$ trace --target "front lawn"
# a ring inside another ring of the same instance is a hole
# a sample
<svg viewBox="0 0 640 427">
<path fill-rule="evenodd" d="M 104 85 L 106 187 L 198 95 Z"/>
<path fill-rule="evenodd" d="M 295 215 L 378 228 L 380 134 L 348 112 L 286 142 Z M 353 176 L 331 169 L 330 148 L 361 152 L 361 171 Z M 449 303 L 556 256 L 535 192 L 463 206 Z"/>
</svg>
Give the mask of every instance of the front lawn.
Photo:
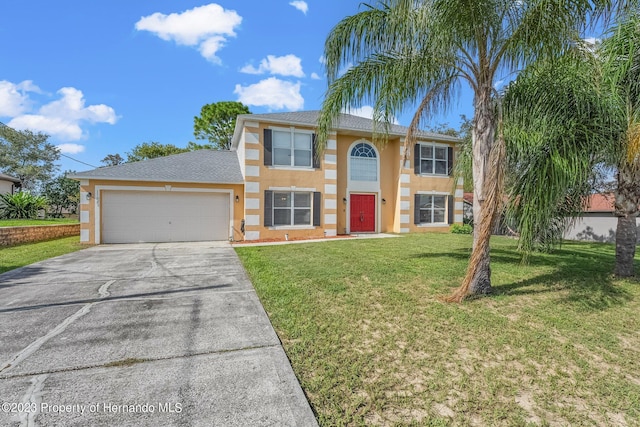
<svg viewBox="0 0 640 427">
<path fill-rule="evenodd" d="M 50 258 L 79 250 L 87 246 L 80 244 L 78 236 L 73 236 L 53 240 L 9 246 L 0 246 L 0 274 L 17 268 Z"/>
<path fill-rule="evenodd" d="M 0 227 L 21 226 L 53 225 L 58 224 L 71 224 L 78 223 L 78 219 L 62 218 L 52 218 L 48 219 L 0 219 Z"/>
<path fill-rule="evenodd" d="M 275 246 L 236 248 L 270 317 L 321 425 L 583 425 L 640 426 L 640 283 L 613 279 L 614 245 L 568 243 L 555 253 L 534 255 L 528 265 L 521 265 L 514 240 L 492 237 L 492 269 L 497 295 L 459 305 L 442 303 L 437 297 L 447 294 L 462 281 L 471 245 L 471 236 L 432 233 L 389 239 L 354 240 Z"/>
</svg>

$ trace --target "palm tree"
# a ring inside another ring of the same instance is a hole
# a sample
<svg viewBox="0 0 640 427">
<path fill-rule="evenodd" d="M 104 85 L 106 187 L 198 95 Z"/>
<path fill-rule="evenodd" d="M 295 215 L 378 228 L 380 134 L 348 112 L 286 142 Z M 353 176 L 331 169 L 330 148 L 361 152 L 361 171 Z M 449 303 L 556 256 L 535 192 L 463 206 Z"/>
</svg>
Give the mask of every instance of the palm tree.
<svg viewBox="0 0 640 427">
<path fill-rule="evenodd" d="M 632 14 L 620 21 L 618 25 L 609 32 L 609 37 L 603 41 L 599 54 L 604 63 L 603 74 L 615 107 L 613 120 L 617 123 L 620 130 L 612 146 L 610 161 L 616 168 L 615 213 L 617 217 L 615 274 L 622 277 L 634 276 L 634 262 L 637 240 L 636 218 L 639 214 L 638 207 L 640 203 L 640 14 Z"/>
<path fill-rule="evenodd" d="M 325 44 L 326 67 L 329 86 L 318 122 L 318 142 L 324 143 L 339 113 L 353 105 L 370 102 L 374 109 L 374 132 L 383 136 L 387 129 L 385 123 L 411 105 L 417 106 L 406 140 L 406 146 L 415 144 L 417 130 L 422 120 L 449 106 L 462 84 L 468 85 L 474 93 L 474 114 L 472 136 L 474 195 L 474 242 L 468 269 L 461 287 L 451 296 L 451 301 L 459 301 L 471 294 L 478 295 L 492 292 L 489 249 L 489 239 L 502 202 L 503 167 L 505 152 L 501 123 L 501 110 L 495 87 L 497 81 L 541 58 L 555 57 L 565 50 L 587 25 L 600 17 L 607 17 L 616 9 L 637 4 L 636 0 L 386 0 L 375 7 L 366 5 L 364 10 L 341 21 L 330 33 Z"/>
<path fill-rule="evenodd" d="M 548 230 L 544 244 L 552 245 L 562 237 L 563 227 L 555 227 L 563 217 L 573 216 L 582 209 L 581 202 L 590 191 L 589 179 L 598 164 L 604 164 L 616 169 L 615 213 L 617 217 L 615 274 L 622 277 L 634 276 L 634 261 L 637 239 L 636 219 L 640 202 L 640 15 L 630 14 L 622 17 L 618 24 L 608 31 L 608 36 L 599 47 L 588 49 L 576 49 L 557 61 L 541 61 L 528 68 L 508 87 L 504 101 L 509 170 L 513 172 L 509 184 L 511 205 L 509 211 L 521 230 L 520 248 L 529 251 L 540 242 L 541 230 Z"/>
<path fill-rule="evenodd" d="M 526 257 L 534 250 L 549 250 L 561 242 L 568 218 L 576 218 L 583 209 L 583 202 L 591 190 L 596 167 L 606 161 L 605 153 L 610 150 L 611 141 L 619 133 L 617 124 L 612 121 L 610 97 L 604 95 L 601 80 L 601 63 L 593 49 L 585 44 L 578 43 L 561 57 L 551 60 L 542 60 L 528 66 L 506 89 L 502 100 L 504 115 L 504 129 L 507 151 L 506 216 L 519 232 L 519 249 Z"/>
</svg>

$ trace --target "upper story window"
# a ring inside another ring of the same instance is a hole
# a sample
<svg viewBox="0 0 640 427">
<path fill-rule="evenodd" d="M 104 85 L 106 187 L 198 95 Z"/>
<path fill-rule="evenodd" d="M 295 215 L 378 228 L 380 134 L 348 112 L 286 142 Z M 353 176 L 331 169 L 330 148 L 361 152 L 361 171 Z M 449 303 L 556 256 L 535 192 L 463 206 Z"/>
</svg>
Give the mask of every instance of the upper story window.
<svg viewBox="0 0 640 427">
<path fill-rule="evenodd" d="M 453 148 L 445 145 L 421 143 L 416 145 L 415 151 L 416 167 L 416 174 L 441 175 L 446 176 L 451 175 L 453 164 Z"/>
<path fill-rule="evenodd" d="M 265 146 L 265 165 L 288 167 L 310 168 L 319 166 L 314 165 L 314 137 L 312 132 L 297 130 L 293 129 L 265 129 L 264 148 Z"/>
<path fill-rule="evenodd" d="M 350 179 L 353 181 L 378 181 L 378 172 L 377 155 L 374 149 L 370 144 L 364 143 L 357 143 L 352 149 L 350 155 Z"/>
</svg>

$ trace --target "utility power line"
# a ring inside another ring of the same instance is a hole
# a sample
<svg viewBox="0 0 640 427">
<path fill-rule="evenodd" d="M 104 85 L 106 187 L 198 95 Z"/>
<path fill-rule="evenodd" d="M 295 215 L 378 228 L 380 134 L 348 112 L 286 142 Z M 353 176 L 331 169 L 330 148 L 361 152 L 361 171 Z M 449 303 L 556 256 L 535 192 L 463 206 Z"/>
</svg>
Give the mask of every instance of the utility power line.
<svg viewBox="0 0 640 427">
<path fill-rule="evenodd" d="M 67 155 L 60 153 L 58 153 L 62 156 L 69 159 L 82 164 L 95 168 L 98 168 L 98 166 L 92 165 L 88 163 L 78 160 Z"/>
<path fill-rule="evenodd" d="M 94 168 L 98 168 L 98 166 L 93 165 L 76 159 L 64 154 L 60 153 L 59 154 L 64 157 L 74 161 L 85 165 Z M 15 131 L 16 130 L 12 128 L 2 122 L 0 122 L 0 127 L 6 127 Z"/>
</svg>

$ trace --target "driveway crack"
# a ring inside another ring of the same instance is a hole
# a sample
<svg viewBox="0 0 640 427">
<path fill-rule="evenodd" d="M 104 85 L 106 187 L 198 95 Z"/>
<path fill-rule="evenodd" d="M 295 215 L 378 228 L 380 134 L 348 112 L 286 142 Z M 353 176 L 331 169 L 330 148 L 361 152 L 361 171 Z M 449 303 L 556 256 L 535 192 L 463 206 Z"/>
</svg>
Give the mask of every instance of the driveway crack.
<svg viewBox="0 0 640 427">
<path fill-rule="evenodd" d="M 37 339 L 0 366 L 0 373 L 5 372 L 16 366 L 34 353 L 43 345 L 52 338 L 65 331 L 73 322 L 90 312 L 92 306 L 96 304 L 96 302 L 92 302 L 85 305 L 72 315 L 68 317 L 45 335 Z M 109 296 L 108 287 L 115 282 L 115 280 L 111 280 L 102 285 L 99 290 L 100 295 L 105 296 Z"/>
<path fill-rule="evenodd" d="M 40 374 L 31 379 L 31 385 L 28 389 L 21 402 L 27 404 L 33 404 L 35 410 L 33 411 L 20 412 L 20 427 L 36 427 L 37 425 L 36 418 L 40 411 L 40 404 L 42 401 L 42 394 L 45 381 L 48 376 L 47 374 Z"/>
<path fill-rule="evenodd" d="M 171 360 L 178 360 L 192 357 L 231 353 L 272 348 L 279 348 L 281 344 L 268 344 L 266 345 L 249 346 L 240 348 L 205 351 L 186 354 L 165 356 L 161 357 L 145 358 L 130 358 L 98 364 L 64 368 L 37 372 L 20 373 L 11 375 L 0 376 L 0 380 L 40 375 L 45 375 L 77 371 L 101 368 L 125 367 L 143 363 Z"/>
</svg>

